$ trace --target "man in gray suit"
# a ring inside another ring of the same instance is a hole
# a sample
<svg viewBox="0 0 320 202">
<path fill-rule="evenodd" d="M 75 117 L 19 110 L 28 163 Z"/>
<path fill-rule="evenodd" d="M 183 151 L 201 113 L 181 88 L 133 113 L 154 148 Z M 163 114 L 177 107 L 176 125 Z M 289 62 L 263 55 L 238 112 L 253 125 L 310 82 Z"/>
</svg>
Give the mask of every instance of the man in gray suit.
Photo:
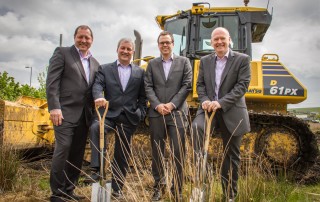
<svg viewBox="0 0 320 202">
<path fill-rule="evenodd" d="M 63 201 L 66 199 L 78 200 L 85 197 L 75 195 L 73 191 L 78 180 L 81 168 L 89 126 L 91 124 L 93 100 L 91 90 L 96 71 L 97 71 L 99 64 L 92 56 L 89 50 L 93 41 L 93 35 L 91 29 L 85 25 L 81 25 L 75 30 L 74 37 L 74 45 L 70 47 L 57 47 L 50 60 L 46 84 L 46 88 L 48 107 L 50 114 L 50 118 L 54 124 L 55 140 L 55 148 L 52 161 L 52 165 L 50 175 L 50 183 L 52 194 L 50 201 Z"/>
<path fill-rule="evenodd" d="M 160 33 L 157 41 L 161 56 L 150 61 L 146 70 L 145 85 L 146 94 L 150 103 L 149 114 L 150 129 L 151 133 L 152 158 L 152 171 L 155 182 L 154 185 L 154 193 L 152 199 L 154 201 L 160 200 L 164 186 L 164 177 L 163 158 L 165 146 L 165 139 L 169 135 L 172 153 L 174 160 L 174 178 L 172 184 L 171 191 L 175 197 L 181 197 L 181 190 L 183 178 L 183 164 L 185 148 L 185 136 L 187 125 L 186 119 L 188 112 L 186 101 L 187 96 L 191 89 L 192 72 L 190 63 L 188 59 L 184 57 L 174 55 L 172 51 L 174 46 L 174 39 L 172 34 L 166 31 Z"/>
<path fill-rule="evenodd" d="M 128 168 L 128 161 L 130 158 L 130 150 L 131 138 L 137 127 L 140 121 L 144 119 L 146 112 L 146 99 L 144 85 L 144 70 L 136 65 L 130 63 L 134 50 L 134 44 L 132 40 L 128 38 L 123 38 L 118 43 L 117 49 L 118 57 L 117 61 L 107 64 L 101 65 L 95 79 L 92 91 L 94 100 L 96 106 L 103 107 L 106 105 L 106 100 L 109 100 L 109 107 L 105 122 L 105 134 L 109 131 L 116 131 L 115 137 L 114 158 L 112 162 L 112 170 L 113 174 L 112 181 L 113 197 L 119 199 L 123 198 L 122 189 Z M 99 148 L 99 123 L 96 116 L 90 128 L 91 142 L 92 140 L 91 149 L 92 153 L 91 158 L 91 167 L 94 172 L 92 176 L 93 180 L 98 180 L 100 176 L 98 172 L 100 168 L 99 157 L 99 152 L 97 148 Z"/>
<path fill-rule="evenodd" d="M 237 194 L 238 169 L 240 161 L 240 144 L 243 135 L 250 131 L 250 126 L 248 114 L 244 96 L 249 86 L 251 74 L 250 71 L 250 58 L 246 55 L 232 51 L 229 47 L 231 40 L 228 30 L 219 26 L 211 33 L 211 46 L 215 49 L 215 53 L 201 58 L 197 86 L 198 97 L 200 102 L 200 106 L 197 112 L 195 120 L 193 122 L 194 148 L 196 153 L 200 154 L 203 146 L 204 134 L 204 110 L 210 112 L 214 111 L 216 112 L 213 124 L 222 134 L 223 146 L 225 153 L 221 169 L 222 186 L 225 196 L 232 202 Z"/>
</svg>

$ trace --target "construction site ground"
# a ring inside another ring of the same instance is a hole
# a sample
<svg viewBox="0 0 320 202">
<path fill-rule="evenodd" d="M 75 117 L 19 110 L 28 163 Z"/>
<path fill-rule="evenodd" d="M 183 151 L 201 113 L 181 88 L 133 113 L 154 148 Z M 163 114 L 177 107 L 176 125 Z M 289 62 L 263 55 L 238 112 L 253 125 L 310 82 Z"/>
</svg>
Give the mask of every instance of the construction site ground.
<svg viewBox="0 0 320 202">
<path fill-rule="evenodd" d="M 51 156 L 49 155 L 35 161 L 23 161 L 19 170 L 17 182 L 14 187 L 12 191 L 1 193 L 0 202 L 18 201 L 25 202 L 49 201 L 50 193 L 49 181 L 49 177 L 51 162 Z M 139 179 L 131 173 L 128 174 L 126 183 L 129 187 L 132 186 L 139 187 L 135 189 L 135 196 L 138 197 L 140 192 L 141 197 L 145 199 L 144 202 L 147 198 L 151 198 L 152 190 L 152 186 L 153 180 L 151 175 L 151 171 L 148 171 L 138 177 L 141 179 Z M 83 195 L 87 198 L 81 201 L 90 201 L 91 195 L 91 185 L 81 183 L 82 180 L 86 177 L 84 173 L 88 173 L 89 166 L 84 166 L 82 172 L 81 177 L 80 184 L 76 186 L 76 193 Z M 310 123 L 311 128 L 317 135 L 319 148 L 320 146 L 320 123 Z M 124 189 L 126 199 L 121 201 L 137 201 L 137 199 L 133 198 L 129 195 L 126 195 L 126 189 Z M 320 173 L 320 165 L 312 171 L 313 172 Z M 137 186 L 138 180 L 142 185 Z M 320 193 L 316 193 L 320 197 Z M 316 185 L 320 187 L 320 184 Z"/>
</svg>

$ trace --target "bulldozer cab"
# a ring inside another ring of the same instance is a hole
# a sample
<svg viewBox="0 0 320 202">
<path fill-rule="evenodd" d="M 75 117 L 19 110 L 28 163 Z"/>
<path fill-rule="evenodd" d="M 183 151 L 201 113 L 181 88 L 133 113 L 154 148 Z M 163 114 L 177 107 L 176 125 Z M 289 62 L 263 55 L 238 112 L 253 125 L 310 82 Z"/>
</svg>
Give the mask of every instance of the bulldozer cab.
<svg viewBox="0 0 320 202">
<path fill-rule="evenodd" d="M 184 56 L 190 59 L 197 59 L 214 51 L 211 45 L 211 32 L 217 27 L 224 27 L 229 30 L 231 38 L 233 43 L 231 48 L 235 51 L 242 52 L 252 57 L 252 48 L 251 44 L 257 42 L 261 42 L 270 25 L 272 17 L 267 9 L 262 8 L 244 7 L 233 7 L 213 8 L 203 6 L 209 3 L 194 3 L 191 10 L 181 11 L 174 15 L 164 16 L 157 16 L 156 20 L 161 28 L 172 33 L 174 37 L 174 54 Z"/>
</svg>

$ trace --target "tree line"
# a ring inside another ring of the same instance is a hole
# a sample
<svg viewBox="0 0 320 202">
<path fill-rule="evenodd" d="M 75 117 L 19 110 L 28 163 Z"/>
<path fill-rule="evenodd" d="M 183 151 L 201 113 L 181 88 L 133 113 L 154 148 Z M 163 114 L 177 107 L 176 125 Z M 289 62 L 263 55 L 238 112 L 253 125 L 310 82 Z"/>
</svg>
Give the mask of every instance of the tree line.
<svg viewBox="0 0 320 202">
<path fill-rule="evenodd" d="M 18 82 L 15 81 L 14 77 L 10 76 L 5 70 L 4 72 L 0 72 L 0 99 L 5 100 L 11 101 L 15 101 L 18 97 L 23 96 L 30 96 L 32 97 L 46 99 L 46 72 L 39 73 L 37 79 L 40 84 L 39 88 L 32 87 L 27 84 L 23 84 L 23 85 Z"/>
</svg>

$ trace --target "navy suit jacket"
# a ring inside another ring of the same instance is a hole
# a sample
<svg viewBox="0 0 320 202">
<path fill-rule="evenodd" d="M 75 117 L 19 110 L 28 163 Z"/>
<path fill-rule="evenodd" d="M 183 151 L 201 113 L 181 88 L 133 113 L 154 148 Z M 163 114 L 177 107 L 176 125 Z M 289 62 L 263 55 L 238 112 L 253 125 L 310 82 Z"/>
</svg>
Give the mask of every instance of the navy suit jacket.
<svg viewBox="0 0 320 202">
<path fill-rule="evenodd" d="M 119 116 L 123 111 L 127 117 L 131 124 L 136 125 L 142 120 L 144 119 L 146 112 L 146 98 L 144 86 L 144 70 L 138 66 L 131 64 L 132 68 L 131 74 L 127 85 L 125 90 L 123 91 L 118 72 L 117 62 L 106 64 L 100 66 L 95 79 L 92 90 L 94 100 L 100 98 L 105 98 L 109 103 L 109 109 L 106 118 L 114 118 Z"/>
</svg>

